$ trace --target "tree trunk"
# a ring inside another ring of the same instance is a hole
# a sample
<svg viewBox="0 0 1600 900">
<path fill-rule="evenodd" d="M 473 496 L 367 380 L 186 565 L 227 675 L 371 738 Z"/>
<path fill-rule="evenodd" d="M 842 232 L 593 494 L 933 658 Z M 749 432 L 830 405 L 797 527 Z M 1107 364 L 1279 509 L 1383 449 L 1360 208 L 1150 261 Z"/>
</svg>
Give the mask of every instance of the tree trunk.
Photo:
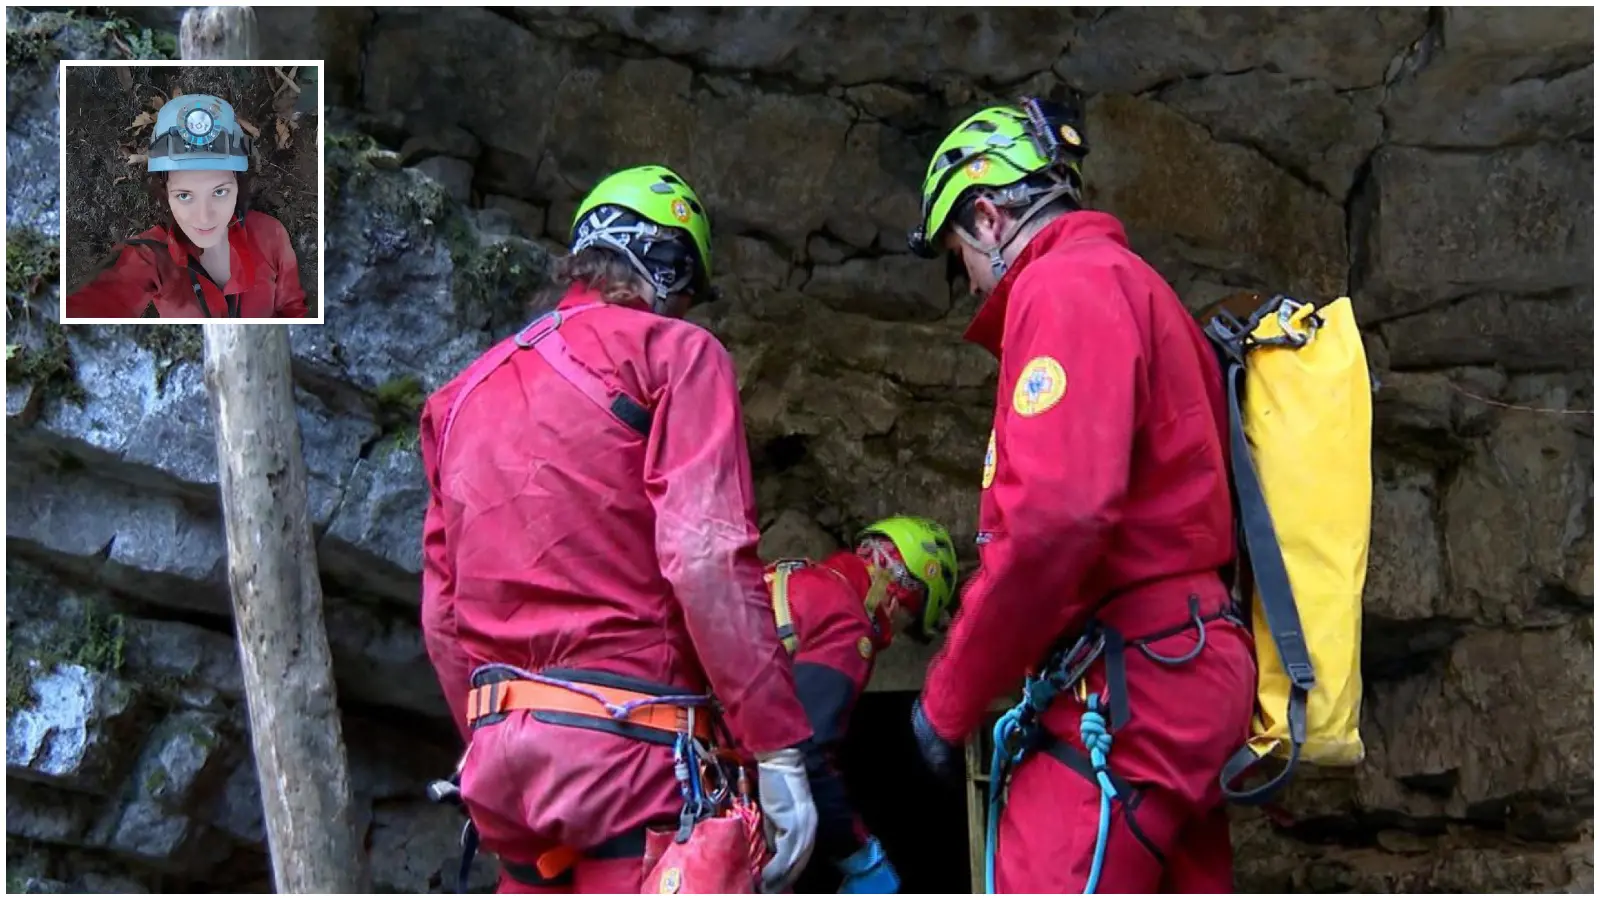
<svg viewBox="0 0 1600 900">
<path fill-rule="evenodd" d="M 187 9 L 180 24 L 179 44 L 181 58 L 188 60 L 248 60 L 257 58 L 257 23 L 252 7 L 195 7 Z"/>
<path fill-rule="evenodd" d="M 308 506 L 307 477 L 296 410 L 287 326 L 260 324 L 205 324 L 203 329 L 205 377 L 215 429 L 220 493 L 226 527 L 230 588 L 253 746 L 276 891 L 293 893 L 363 893 L 369 890 L 364 842 L 358 836 L 323 608 L 317 559 Z M 183 18 L 179 41 L 186 59 L 250 59 L 255 57 L 255 15 L 249 7 L 188 9 Z"/>
<path fill-rule="evenodd" d="M 308 505 L 305 468 L 291 380 L 289 341 L 283 325 L 204 325 L 205 377 L 215 423 L 221 497 L 226 526 L 231 593 L 253 744 L 276 887 L 279 892 L 358 893 L 367 891 L 363 842 L 357 839 L 346 755 L 342 735 Z"/>
</svg>

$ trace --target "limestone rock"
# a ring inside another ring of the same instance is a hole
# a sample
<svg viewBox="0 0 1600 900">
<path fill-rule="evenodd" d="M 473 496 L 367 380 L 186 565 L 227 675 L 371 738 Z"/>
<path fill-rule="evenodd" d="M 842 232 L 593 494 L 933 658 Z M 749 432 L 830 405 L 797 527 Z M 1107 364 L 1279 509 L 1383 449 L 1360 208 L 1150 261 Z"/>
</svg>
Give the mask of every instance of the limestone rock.
<svg viewBox="0 0 1600 900">
<path fill-rule="evenodd" d="M 470 163 L 481 153 L 481 146 L 473 135 L 458 126 L 445 126 L 430 130 L 420 130 L 407 139 L 400 149 L 403 164 L 410 165 L 435 156 L 446 156 Z"/>
<path fill-rule="evenodd" d="M 411 115 L 425 115 L 432 124 L 462 126 L 486 145 L 536 152 L 544 146 L 556 107 L 557 89 L 570 63 L 562 44 L 545 41 L 487 9 L 462 8 L 445 10 L 387 10 L 377 17 L 368 33 L 361 97 L 368 110 L 396 109 Z M 497 90 L 463 103 L 465 85 L 497 85 Z M 495 37 L 489 53 L 483 41 L 487 34 Z M 450 72 L 448 79 L 435 76 L 437 72 Z"/>
<path fill-rule="evenodd" d="M 392 865 L 374 869 L 374 890 L 387 892 L 426 893 L 454 891 L 460 863 L 460 854 L 457 845 L 463 822 L 460 812 L 450 807 L 422 802 L 397 802 L 377 805 L 374 809 L 370 843 L 373 856 L 394 861 Z M 481 857 L 472 868 L 467 889 L 477 892 L 491 890 L 499 875 L 489 859 Z"/>
<path fill-rule="evenodd" d="M 1236 75 L 1215 75 L 1200 79 L 1182 81 L 1161 93 L 1160 100 L 1206 128 L 1216 140 L 1252 146 L 1286 170 L 1309 178 L 1331 196 L 1342 201 L 1350 191 L 1357 171 L 1383 137 L 1383 119 L 1376 109 L 1380 93 L 1375 89 L 1339 92 L 1322 81 L 1295 79 L 1287 75 L 1255 69 Z"/>
<path fill-rule="evenodd" d="M 1083 29 L 1055 67 L 1056 73 L 1077 89 L 1090 92 L 1138 92 L 1177 78 L 1263 68 L 1299 79 L 1318 79 L 1340 90 L 1379 85 L 1390 62 L 1426 29 L 1426 13 L 1423 9 L 1285 8 L 1187 8 L 1183 9 L 1119 8 L 1108 10 Z"/>
<path fill-rule="evenodd" d="M 849 259 L 838 265 L 816 265 L 803 291 L 832 307 L 881 320 L 900 321 L 925 321 L 940 319 L 950 310 L 950 289 L 941 266 L 909 255 L 872 259 Z"/>
<path fill-rule="evenodd" d="M 1472 365 L 1498 365 L 1510 371 L 1567 371 L 1593 368 L 1594 299 L 1587 287 L 1549 297 L 1523 297 L 1489 294 L 1468 297 L 1446 307 L 1397 319 L 1383 324 L 1382 329 L 1392 350 L 1392 365 L 1409 369 Z"/>
<path fill-rule="evenodd" d="M 1429 618 L 1440 605 L 1445 591 L 1443 556 L 1437 525 L 1438 490 L 1431 470 L 1402 466 L 1390 477 L 1375 477 L 1371 534 L 1364 598 L 1364 613 L 1396 620 L 1417 620 Z"/>
<path fill-rule="evenodd" d="M 7 715 L 7 775 L 93 793 L 107 793 L 129 761 L 123 755 L 123 742 L 140 731 L 146 712 L 133 685 L 74 663 L 62 663 L 47 671 L 33 670 L 25 705 Z"/>
<path fill-rule="evenodd" d="M 1501 415 L 1492 433 L 1482 441 L 1453 480 L 1443 499 L 1445 545 L 1457 605 L 1483 621 L 1537 627 L 1560 619 L 1563 609 L 1547 605 L 1549 586 L 1562 586 L 1583 562 L 1577 545 L 1591 529 L 1593 488 L 1592 437 L 1580 434 L 1562 416 L 1507 413 Z"/>
<path fill-rule="evenodd" d="M 995 9 L 949 10 L 916 8 L 891 10 L 771 8 L 739 9 L 674 10 L 672 14 L 645 8 L 593 8 L 580 14 L 607 29 L 651 46 L 663 55 L 691 58 L 704 67 L 718 70 L 745 69 L 786 75 L 807 83 L 857 84 L 905 79 L 907 73 L 955 73 L 1009 82 L 1051 66 L 1083 13 L 1051 9 Z"/>
<path fill-rule="evenodd" d="M 450 198 L 458 203 L 467 203 L 470 199 L 472 190 L 473 166 L 467 161 L 446 156 L 430 156 L 413 166 L 419 171 L 439 184 Z"/>
<path fill-rule="evenodd" d="M 347 495 L 321 542 L 322 562 L 336 576 L 353 583 L 365 583 L 370 591 L 416 604 L 419 600 L 422 553 L 421 523 L 427 502 L 427 487 L 418 450 L 403 439 L 388 439 L 378 445 L 351 473 Z"/>
<path fill-rule="evenodd" d="M 1135 248 L 1163 273 L 1191 308 L 1199 308 L 1239 289 L 1263 289 L 1307 296 L 1336 297 L 1344 293 L 1347 263 L 1340 205 L 1277 168 L 1255 151 L 1213 140 L 1205 131 L 1158 102 L 1110 93 L 1095 98 L 1088 106 L 1088 129 L 1096 147 L 1085 164 L 1089 204 L 1120 217 Z"/>
<path fill-rule="evenodd" d="M 820 561 L 839 549 L 838 541 L 819 526 L 815 520 L 795 510 L 785 510 L 769 525 L 763 529 L 758 551 L 762 559 L 769 562 L 781 558 L 807 558 Z"/>
<path fill-rule="evenodd" d="M 543 235 L 546 225 L 546 210 L 515 198 L 501 195 L 488 195 L 484 200 L 486 209 L 499 211 L 507 214 L 516 225 L 517 232 L 520 236 L 531 240 Z"/>
<path fill-rule="evenodd" d="M 1451 154 L 1390 146 L 1379 149 L 1373 164 L 1373 206 L 1363 248 L 1365 277 L 1358 282 L 1358 315 L 1366 326 L 1474 293 L 1534 293 L 1589 286 L 1593 279 L 1593 218 L 1592 201 L 1593 165 L 1591 149 L 1570 145 L 1537 145 L 1481 154 Z"/>
<path fill-rule="evenodd" d="M 1494 147 L 1573 138 L 1593 128 L 1593 19 L 1576 9 L 1542 10 L 1538 16 L 1515 16 L 1509 10 L 1489 8 L 1444 8 L 1442 19 L 1442 48 L 1416 76 L 1401 81 L 1391 91 L 1383 107 L 1387 120 L 1393 123 L 1392 138 L 1396 143 L 1437 147 Z"/>
<path fill-rule="evenodd" d="M 1361 771 L 1361 807 L 1423 818 L 1439 815 L 1496 824 L 1540 840 L 1569 839 L 1586 814 L 1586 791 L 1592 790 L 1590 746 L 1593 682 L 1592 644 L 1571 639 L 1581 624 L 1545 631 L 1514 633 L 1481 632 L 1464 637 L 1449 651 L 1444 667 L 1372 695 L 1364 711 L 1364 736 L 1368 737 L 1370 761 Z M 1541 726 L 1536 730 L 1505 723 L 1503 711 L 1517 708 Z M 1542 799 L 1537 803 L 1521 803 L 1523 797 Z"/>
</svg>

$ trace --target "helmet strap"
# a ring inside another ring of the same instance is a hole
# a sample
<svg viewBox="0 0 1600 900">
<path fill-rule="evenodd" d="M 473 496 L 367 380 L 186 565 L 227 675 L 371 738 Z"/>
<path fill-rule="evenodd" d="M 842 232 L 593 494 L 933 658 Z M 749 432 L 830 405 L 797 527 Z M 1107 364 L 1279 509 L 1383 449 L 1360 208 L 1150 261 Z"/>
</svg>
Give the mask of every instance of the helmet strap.
<svg viewBox="0 0 1600 900">
<path fill-rule="evenodd" d="M 653 312 L 663 314 L 667 308 L 670 295 L 687 287 L 692 278 L 692 271 L 680 274 L 671 272 L 664 267 L 648 266 L 632 246 L 636 240 L 643 243 L 647 255 L 653 242 L 672 242 L 659 227 L 641 219 L 629 225 L 615 224 L 626 214 L 621 209 L 608 209 L 591 212 L 587 223 L 588 227 L 573 244 L 571 252 L 575 254 L 596 244 L 602 244 L 622 253 L 632 266 L 643 278 L 650 291 L 650 297 L 646 298 Z"/>
<path fill-rule="evenodd" d="M 1051 203 L 1063 196 L 1071 196 L 1075 201 L 1078 197 L 1078 191 L 1069 180 L 1052 175 L 1056 183 L 1048 188 L 1034 188 L 1016 192 L 1009 188 L 1000 195 L 1019 193 L 1018 201 L 1032 196 L 1037 198 L 1014 220 L 998 242 L 987 246 L 955 222 L 950 223 L 951 229 L 964 243 L 988 257 L 992 273 L 997 280 L 1003 277 L 1010 267 L 1004 258 L 1004 252 L 1022 233 L 1029 222 Z"/>
</svg>

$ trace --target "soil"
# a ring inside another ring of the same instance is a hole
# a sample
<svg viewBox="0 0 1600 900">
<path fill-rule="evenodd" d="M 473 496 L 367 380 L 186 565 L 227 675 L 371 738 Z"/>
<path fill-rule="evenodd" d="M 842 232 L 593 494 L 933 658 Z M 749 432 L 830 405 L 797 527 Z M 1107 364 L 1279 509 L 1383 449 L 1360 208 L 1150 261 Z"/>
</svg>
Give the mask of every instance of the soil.
<svg viewBox="0 0 1600 900">
<path fill-rule="evenodd" d="M 295 249 L 310 316 L 317 315 L 320 253 L 318 214 L 320 123 L 314 111 L 295 113 L 295 95 L 272 66 L 144 66 L 68 67 L 64 109 L 66 146 L 65 251 L 68 286 L 76 286 L 107 262 L 114 245 L 160 222 L 162 211 L 146 195 L 144 158 L 129 163 L 129 155 L 146 153 L 156 110 L 176 92 L 212 94 L 231 103 L 238 118 L 258 129 L 251 155 L 251 208 L 276 217 L 286 227 Z M 280 117 L 290 128 L 288 146 L 280 149 L 277 128 Z M 303 74 L 296 79 L 305 91 L 315 92 L 315 83 Z M 146 112 L 144 124 L 131 127 Z M 301 111 L 315 105 L 300 102 Z"/>
</svg>

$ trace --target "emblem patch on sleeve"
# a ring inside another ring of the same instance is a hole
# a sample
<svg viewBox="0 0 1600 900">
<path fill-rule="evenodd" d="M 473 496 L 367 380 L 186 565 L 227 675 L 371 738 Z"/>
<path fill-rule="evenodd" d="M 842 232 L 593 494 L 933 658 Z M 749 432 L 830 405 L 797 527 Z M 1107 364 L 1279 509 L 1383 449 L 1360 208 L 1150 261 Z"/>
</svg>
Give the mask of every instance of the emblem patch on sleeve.
<svg viewBox="0 0 1600 900">
<path fill-rule="evenodd" d="M 865 659 L 871 659 L 873 652 L 873 647 L 870 639 L 866 637 L 862 637 L 858 639 L 857 648 L 860 655 Z"/>
<path fill-rule="evenodd" d="M 1013 407 L 1016 413 L 1024 417 L 1037 416 L 1057 404 L 1066 392 L 1066 372 L 1056 360 L 1048 356 L 1040 356 L 1032 359 L 1023 368 L 1016 383 L 1013 394 Z"/>
<path fill-rule="evenodd" d="M 993 483 L 996 467 L 996 448 L 995 433 L 992 429 L 988 441 L 987 449 L 983 464 L 981 485 L 986 491 Z"/>
</svg>

